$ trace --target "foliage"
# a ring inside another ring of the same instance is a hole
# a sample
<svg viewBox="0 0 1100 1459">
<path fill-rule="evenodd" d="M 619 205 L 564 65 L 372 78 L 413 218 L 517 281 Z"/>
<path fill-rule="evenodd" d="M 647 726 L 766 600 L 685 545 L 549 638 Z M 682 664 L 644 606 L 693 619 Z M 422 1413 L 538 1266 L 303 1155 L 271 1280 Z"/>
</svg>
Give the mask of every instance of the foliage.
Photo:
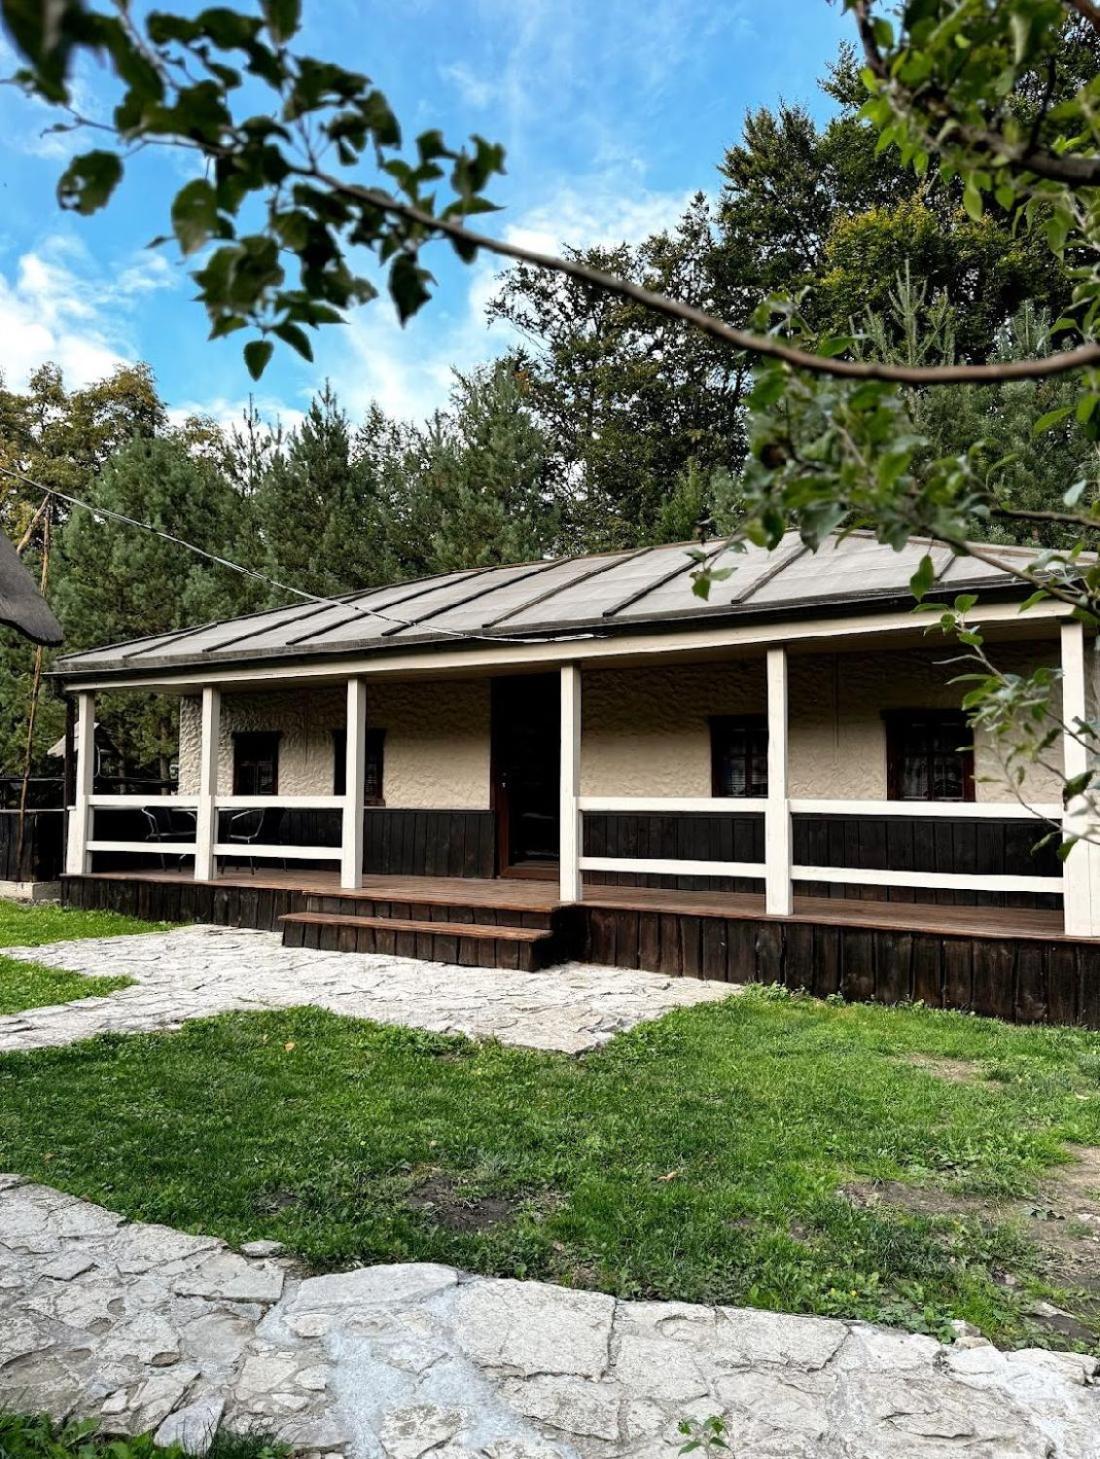
<svg viewBox="0 0 1100 1459">
<path fill-rule="evenodd" d="M 525 341 L 515 353 L 515 366 L 548 441 L 548 467 L 556 496 L 563 502 L 566 544 L 578 550 L 593 551 L 659 540 L 659 518 L 672 484 L 692 463 L 703 473 L 739 471 L 745 452 L 743 401 L 748 379 L 748 360 L 680 323 L 661 319 L 636 303 L 612 298 L 598 288 L 520 264 L 506 276 L 489 310 L 490 318 L 507 321 Z M 595 248 L 575 254 L 587 265 L 616 273 L 702 309 L 720 308 L 713 267 L 715 225 L 706 199 L 697 196 L 675 228 L 655 235 L 635 247 Z"/>
<path fill-rule="evenodd" d="M 68 651 L 194 625 L 233 614 L 239 604 L 236 575 L 196 557 L 163 537 L 113 521 L 108 528 L 91 513 L 73 510 L 60 537 L 61 566 L 54 601 L 65 630 Z M 157 436 L 136 438 L 117 452 L 83 493 L 85 501 L 146 523 L 218 554 L 238 536 L 240 501 L 210 460 L 197 452 L 191 432 L 167 431 Z M 115 743 L 126 748 L 131 765 L 157 764 L 162 777 L 177 746 L 177 725 L 170 701 L 160 696 L 112 696 L 101 705 L 100 719 Z"/>
<path fill-rule="evenodd" d="M 45 1414 L 28 1415 L 0 1412 L 0 1454 L 5 1459 L 183 1459 L 183 1451 L 176 1446 L 158 1447 L 149 1434 L 123 1437 L 109 1437 L 98 1434 L 98 1420 L 56 1420 Z M 218 1433 L 208 1453 L 210 1459 L 286 1459 L 290 1452 L 286 1446 L 259 1435 L 241 1436 Z"/>
<path fill-rule="evenodd" d="M 1065 1158 L 1063 1141 L 1100 1142 L 1095 1036 L 1083 1030 L 1016 1027 L 944 1012 L 761 998 L 750 993 L 636 1028 L 583 1060 L 362 1022 L 311 1009 L 216 1017 L 168 1034 L 113 1037 L 0 1059 L 0 1164 L 141 1219 L 223 1236 L 233 1244 L 263 1236 L 281 1240 L 318 1269 L 383 1261 L 438 1260 L 478 1272 L 562 1281 L 633 1297 L 676 1298 L 881 1320 L 936 1333 L 961 1316 L 1008 1344 L 1035 1340 L 1026 1309 L 1041 1295 L 1078 1310 L 1021 1232 L 992 1215 L 998 1197 L 1028 1196 L 1049 1166 Z M 847 1199 L 840 1188 L 851 1182 L 887 1180 L 941 1188 L 948 1199 L 942 1215 Z M 972 1062 L 972 1079 L 937 1078 L 936 1058 Z M 988 1221 L 967 1213 L 966 1192 L 986 1198 Z M 1014 1272 L 1020 1286 L 995 1281 L 996 1267 Z"/>
</svg>

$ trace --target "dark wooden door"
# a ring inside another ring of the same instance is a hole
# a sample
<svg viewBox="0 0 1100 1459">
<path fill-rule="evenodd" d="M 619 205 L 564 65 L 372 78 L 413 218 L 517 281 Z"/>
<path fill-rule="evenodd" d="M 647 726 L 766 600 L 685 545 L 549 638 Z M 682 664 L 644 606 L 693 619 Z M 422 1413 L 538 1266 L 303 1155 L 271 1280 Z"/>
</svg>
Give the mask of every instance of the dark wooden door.
<svg viewBox="0 0 1100 1459">
<path fill-rule="evenodd" d="M 493 803 L 497 814 L 500 869 L 536 869 L 554 864 L 559 857 L 560 681 L 556 674 L 493 680 Z"/>
</svg>

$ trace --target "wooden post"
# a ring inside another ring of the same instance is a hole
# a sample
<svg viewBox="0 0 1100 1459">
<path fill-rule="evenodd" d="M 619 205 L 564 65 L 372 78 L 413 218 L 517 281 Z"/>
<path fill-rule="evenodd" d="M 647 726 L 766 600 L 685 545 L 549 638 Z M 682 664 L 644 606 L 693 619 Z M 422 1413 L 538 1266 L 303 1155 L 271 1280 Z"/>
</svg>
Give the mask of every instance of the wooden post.
<svg viewBox="0 0 1100 1459">
<path fill-rule="evenodd" d="M 92 810 L 88 802 L 93 793 L 96 761 L 95 734 L 95 694 L 85 691 L 76 695 L 75 756 L 75 774 L 73 802 L 68 814 L 68 836 L 66 858 L 66 871 L 68 875 L 84 875 L 90 870 L 90 860 L 87 848 Z"/>
<path fill-rule="evenodd" d="M 358 889 L 362 884 L 364 844 L 364 797 L 366 765 L 367 704 L 366 680 L 352 677 L 347 683 L 345 792 L 342 825 L 341 888 Z"/>
<path fill-rule="evenodd" d="M 1066 779 L 1085 773 L 1091 763 L 1085 742 L 1069 732 L 1079 720 L 1090 721 L 1083 624 L 1077 621 L 1064 623 L 1061 628 L 1062 694 L 1062 719 L 1067 728 L 1063 735 L 1063 766 Z M 1063 872 L 1064 925 L 1067 933 L 1080 936 L 1100 936 L 1100 847 L 1080 839 L 1067 856 Z M 1090 813 L 1090 800 L 1088 794 L 1074 798 L 1066 808 L 1062 826 L 1067 836 L 1098 835 L 1097 823 Z"/>
<path fill-rule="evenodd" d="M 217 862 L 214 847 L 218 837 L 218 814 L 216 804 L 220 755 L 220 730 L 221 690 L 214 686 L 208 685 L 203 688 L 201 714 L 200 765 L 199 794 L 196 821 L 196 849 L 194 861 L 194 876 L 197 881 L 213 881 L 217 876 Z"/>
<path fill-rule="evenodd" d="M 560 899 L 567 903 L 581 902 L 583 894 L 580 860 L 582 840 L 581 815 L 579 808 L 582 722 L 582 680 L 579 665 L 567 664 L 560 668 L 560 843 L 559 847 Z"/>
<path fill-rule="evenodd" d="M 765 910 L 768 915 L 789 916 L 793 909 L 791 825 L 788 778 L 788 682 L 786 649 L 780 647 L 767 650 L 768 787 L 767 807 L 765 821 Z"/>
</svg>

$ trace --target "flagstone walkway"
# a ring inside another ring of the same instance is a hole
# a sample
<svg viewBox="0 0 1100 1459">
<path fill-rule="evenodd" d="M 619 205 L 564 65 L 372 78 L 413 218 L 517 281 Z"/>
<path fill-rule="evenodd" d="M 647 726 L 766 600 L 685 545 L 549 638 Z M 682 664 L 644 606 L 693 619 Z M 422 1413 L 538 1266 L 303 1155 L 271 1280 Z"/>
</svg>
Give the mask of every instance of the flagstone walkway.
<svg viewBox="0 0 1100 1459">
<path fill-rule="evenodd" d="M 0 1052 L 64 1045 L 105 1032 L 131 1032 L 178 1027 L 187 1020 L 225 1012 L 315 1005 L 339 1014 L 547 1050 L 577 1053 L 599 1046 L 620 1031 L 678 1008 L 723 999 L 738 991 L 732 985 L 575 963 L 536 973 L 453 966 L 405 958 L 284 948 L 277 934 L 233 928 L 196 925 L 167 932 L 61 942 L 37 947 L 3 949 L 2 954 L 84 974 L 128 975 L 135 984 L 112 995 L 28 1010 L 0 1018 Z"/>
<path fill-rule="evenodd" d="M 126 1434 L 148 1430 L 201 1454 L 218 1426 L 275 1433 L 303 1453 L 363 1459 L 643 1459 L 673 1459 L 682 1443 L 678 1422 L 723 1415 L 736 1459 L 1096 1459 L 1100 1452 L 1100 1391 L 1096 1359 L 1035 1350 L 1005 1354 L 971 1336 L 948 1348 L 926 1337 L 826 1319 L 672 1303 L 617 1301 L 609 1296 L 534 1283 L 477 1277 L 429 1264 L 386 1265 L 305 1279 L 274 1243 L 257 1242 L 235 1253 L 216 1239 L 125 1221 L 103 1208 L 12 1176 L 0 1176 L 0 1407 L 99 1418 L 104 1431 Z"/>
</svg>

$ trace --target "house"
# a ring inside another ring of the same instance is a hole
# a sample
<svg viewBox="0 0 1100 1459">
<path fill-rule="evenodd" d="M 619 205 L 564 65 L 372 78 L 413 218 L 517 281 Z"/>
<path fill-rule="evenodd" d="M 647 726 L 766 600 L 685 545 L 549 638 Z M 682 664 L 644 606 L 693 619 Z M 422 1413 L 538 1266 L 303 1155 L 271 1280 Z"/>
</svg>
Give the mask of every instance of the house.
<svg viewBox="0 0 1100 1459">
<path fill-rule="evenodd" d="M 914 616 L 908 582 L 927 545 L 895 551 L 858 532 L 811 553 L 793 533 L 772 553 L 711 546 L 710 561 L 736 570 L 703 601 L 691 592 L 692 561 L 683 545 L 456 572 L 351 595 L 336 604 L 311 602 L 71 655 L 54 668 L 82 726 L 92 724 L 97 695 L 135 689 L 180 698 L 179 792 L 151 806 L 93 792 L 90 764 L 80 755 L 69 828 L 65 898 L 153 915 L 281 926 L 288 941 L 337 949 L 375 949 L 463 963 L 538 966 L 569 956 L 678 974 L 762 979 L 855 997 L 910 998 L 1028 1020 L 1100 1022 L 1100 852 L 1080 841 L 1063 863 L 1052 846 L 1035 851 L 1047 820 L 1062 823 L 1061 772 L 1081 769 L 1083 750 L 1069 733 L 1052 769 L 1030 773 L 1017 796 L 1006 787 L 991 744 L 971 737 L 958 707 L 956 649 Z M 1094 639 L 1057 601 L 1019 611 L 1026 591 L 1007 570 L 932 547 L 939 597 L 979 591 L 978 618 L 1000 665 L 1021 670 L 1042 663 L 1062 668 L 1063 718 L 1083 716 L 1090 701 Z"/>
</svg>

